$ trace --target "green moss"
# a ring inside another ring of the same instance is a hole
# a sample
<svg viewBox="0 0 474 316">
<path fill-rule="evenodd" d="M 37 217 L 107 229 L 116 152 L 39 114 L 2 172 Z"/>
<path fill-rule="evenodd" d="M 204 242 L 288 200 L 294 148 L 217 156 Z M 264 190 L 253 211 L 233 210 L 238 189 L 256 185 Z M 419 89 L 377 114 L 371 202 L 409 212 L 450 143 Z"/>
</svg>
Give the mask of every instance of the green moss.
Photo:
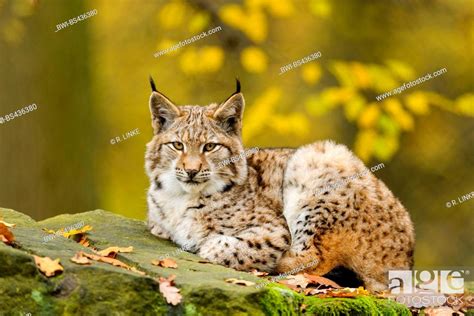
<svg viewBox="0 0 474 316">
<path fill-rule="evenodd" d="M 374 298 L 369 296 L 362 296 L 355 298 L 321 298 L 302 295 L 277 284 L 271 284 L 266 287 L 264 295 L 261 298 L 261 303 L 266 315 L 329 315 L 333 316 L 340 315 L 392 315 L 396 316 L 401 315 L 412 315 L 405 306 L 393 301 Z"/>
<path fill-rule="evenodd" d="M 265 287 L 263 294 L 260 298 L 260 303 L 266 315 L 280 315 L 284 316 L 289 315 L 299 315 L 299 308 L 303 301 L 303 297 L 297 293 L 288 289 L 278 285 L 273 284 Z"/>
</svg>

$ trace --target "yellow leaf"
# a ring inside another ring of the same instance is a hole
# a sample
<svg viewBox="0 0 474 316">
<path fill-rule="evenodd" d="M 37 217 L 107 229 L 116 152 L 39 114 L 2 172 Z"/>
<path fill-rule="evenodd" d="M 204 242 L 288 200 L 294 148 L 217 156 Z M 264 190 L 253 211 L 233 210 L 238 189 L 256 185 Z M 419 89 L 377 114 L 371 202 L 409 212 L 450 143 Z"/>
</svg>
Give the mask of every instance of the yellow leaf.
<svg viewBox="0 0 474 316">
<path fill-rule="evenodd" d="M 445 110 L 453 112 L 456 112 L 454 105 L 454 102 L 441 95 L 434 92 L 425 92 L 425 96 L 427 97 L 428 101 L 431 105 L 434 105 L 439 107 Z"/>
<path fill-rule="evenodd" d="M 364 128 L 369 128 L 374 126 L 378 119 L 380 114 L 380 109 L 378 105 L 374 103 L 371 103 L 364 109 L 358 119 L 358 123 L 359 127 Z"/>
<path fill-rule="evenodd" d="M 206 73 L 210 73 L 215 72 L 220 69 L 223 63 L 224 59 L 224 53 L 221 47 L 217 46 L 204 46 L 199 48 L 193 47 L 187 48 L 180 57 L 180 65 L 183 72 L 189 74 Z"/>
<path fill-rule="evenodd" d="M 206 12 L 199 12 L 194 14 L 194 15 L 190 20 L 188 25 L 188 29 L 190 33 L 198 33 L 202 31 L 209 25 L 210 19 L 210 15 Z"/>
<path fill-rule="evenodd" d="M 377 92 L 382 93 L 389 91 L 401 85 L 399 82 L 387 68 L 372 64 L 367 66 L 367 70 L 369 74 L 372 79 L 372 85 L 373 89 Z"/>
<path fill-rule="evenodd" d="M 344 112 L 346 117 L 349 122 L 353 121 L 358 118 L 364 109 L 367 102 L 366 101 L 364 97 L 358 94 L 352 98 L 346 102 L 345 101 L 344 108 Z"/>
<path fill-rule="evenodd" d="M 280 100 L 281 96 L 281 91 L 279 88 L 271 87 L 263 92 L 260 96 L 256 98 L 253 104 L 249 104 L 248 108 L 247 113 L 244 118 L 243 131 L 243 136 L 244 142 L 247 142 L 267 127 L 266 123 L 265 118 L 271 117 L 275 110 L 276 104 Z"/>
<path fill-rule="evenodd" d="M 241 62 L 244 67 L 248 72 L 257 73 L 261 73 L 267 69 L 267 55 L 259 48 L 254 46 L 252 47 L 248 47 L 243 50 L 241 54 Z"/>
<path fill-rule="evenodd" d="M 43 231 L 49 234 L 54 234 L 57 232 L 55 231 L 50 229 L 44 228 L 42 228 Z M 58 231 L 59 233 L 59 230 Z"/>
<path fill-rule="evenodd" d="M 221 67 L 224 61 L 224 53 L 222 48 L 218 46 L 205 46 L 200 48 L 200 58 L 199 56 L 201 67 L 201 72 L 211 73 L 218 71 Z"/>
<path fill-rule="evenodd" d="M 316 84 L 319 80 L 322 72 L 319 63 L 312 62 L 314 63 L 309 63 L 304 65 L 302 68 L 302 76 L 304 81 L 310 85 L 312 85 Z"/>
<path fill-rule="evenodd" d="M 351 74 L 349 67 L 346 62 L 341 62 L 337 61 L 332 63 L 329 69 L 331 71 L 341 84 L 343 86 L 350 87 L 354 87 L 355 83 L 354 79 Z"/>
<path fill-rule="evenodd" d="M 375 142 L 377 138 L 377 133 L 371 129 L 363 130 L 358 132 L 355 143 L 354 148 L 355 153 L 359 156 L 359 158 L 365 162 L 368 162 L 373 154 Z"/>
<path fill-rule="evenodd" d="M 415 114 L 421 115 L 428 114 L 429 112 L 429 108 L 428 99 L 423 92 L 415 92 L 411 94 L 410 94 L 405 97 L 405 103 L 409 110 L 410 110 Z"/>
<path fill-rule="evenodd" d="M 179 26 L 183 23 L 185 15 L 186 10 L 186 6 L 183 2 L 179 1 L 173 1 L 168 3 L 163 6 L 159 13 L 159 21 L 162 26 L 166 28 L 175 28 Z"/>
<path fill-rule="evenodd" d="M 404 130 L 412 130 L 414 126 L 414 121 L 412 117 L 408 112 L 404 110 L 399 100 L 394 98 L 383 101 L 383 105 L 385 110 L 400 126 Z"/>
<path fill-rule="evenodd" d="M 251 11 L 246 13 L 246 18 L 242 27 L 242 31 L 252 40 L 257 43 L 262 43 L 266 39 L 267 35 L 267 20 L 265 15 L 261 10 Z"/>
<path fill-rule="evenodd" d="M 281 134 L 292 134 L 298 137 L 303 137 L 307 135 L 309 131 L 310 127 L 309 121 L 303 114 L 299 113 L 291 113 L 293 114 L 281 115 L 274 115 L 268 118 L 269 124 L 273 129 L 277 131 Z"/>
<path fill-rule="evenodd" d="M 407 64 L 400 61 L 394 60 L 387 60 L 386 63 L 391 71 L 398 77 L 403 80 L 408 81 L 414 79 L 415 75 L 415 73 L 413 69 L 408 65 Z"/>
<path fill-rule="evenodd" d="M 471 93 L 460 96 L 455 102 L 455 109 L 461 113 L 470 116 L 474 116 L 474 94 Z"/>
<path fill-rule="evenodd" d="M 351 71 L 354 77 L 356 85 L 361 88 L 365 88 L 369 87 L 372 83 L 372 80 L 369 73 L 364 65 L 360 63 L 354 62 L 355 63 L 351 63 Z"/>
<path fill-rule="evenodd" d="M 242 9 L 239 5 L 235 4 L 228 4 L 222 6 L 219 11 L 219 16 L 222 20 L 225 23 L 236 28 L 241 29 L 241 27 L 244 23 L 245 17 L 245 15 Z"/>
<path fill-rule="evenodd" d="M 332 87 L 324 90 L 321 94 L 322 99 L 326 102 L 332 107 L 334 107 L 340 104 L 348 101 L 353 97 L 355 93 L 354 89 L 345 87 Z"/>
<path fill-rule="evenodd" d="M 82 234 L 88 231 L 92 230 L 92 226 L 88 225 L 86 225 L 81 228 L 77 229 L 74 229 L 67 232 L 64 232 L 63 235 L 64 237 L 68 238 L 74 235 L 81 234 Z"/>
<path fill-rule="evenodd" d="M 382 161 L 386 161 L 390 159 L 397 151 L 399 147 L 399 144 L 397 136 L 378 136 L 375 142 L 374 147 L 374 154 L 376 158 Z"/>
</svg>

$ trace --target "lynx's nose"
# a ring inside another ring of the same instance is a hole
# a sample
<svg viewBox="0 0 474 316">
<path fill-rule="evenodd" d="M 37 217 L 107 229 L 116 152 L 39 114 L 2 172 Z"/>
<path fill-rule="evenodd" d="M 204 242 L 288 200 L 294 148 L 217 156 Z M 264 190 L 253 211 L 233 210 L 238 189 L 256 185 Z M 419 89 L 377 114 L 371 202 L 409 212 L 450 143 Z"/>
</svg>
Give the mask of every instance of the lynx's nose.
<svg viewBox="0 0 474 316">
<path fill-rule="evenodd" d="M 191 181 L 194 177 L 199 171 L 200 170 L 192 169 L 186 169 L 185 171 L 187 174 L 190 180 L 191 178 Z"/>
</svg>

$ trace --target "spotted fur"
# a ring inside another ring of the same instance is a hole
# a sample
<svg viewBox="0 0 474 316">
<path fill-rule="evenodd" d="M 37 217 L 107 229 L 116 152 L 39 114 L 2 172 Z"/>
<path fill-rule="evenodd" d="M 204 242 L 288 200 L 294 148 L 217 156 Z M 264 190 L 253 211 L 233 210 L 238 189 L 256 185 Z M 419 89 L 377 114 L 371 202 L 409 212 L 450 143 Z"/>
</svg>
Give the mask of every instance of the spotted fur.
<svg viewBox="0 0 474 316">
<path fill-rule="evenodd" d="M 386 287 L 386 273 L 388 269 L 411 268 L 413 261 L 414 233 L 408 213 L 387 187 L 370 173 L 360 160 L 345 147 L 328 141 L 315 143 L 295 149 L 285 148 L 263 149 L 240 155 L 245 150 L 241 140 L 242 116 L 244 108 L 244 99 L 238 82 L 238 90 L 223 103 L 206 106 L 177 106 L 154 88 L 149 101 L 154 135 L 147 145 L 145 164 L 150 183 L 148 194 L 148 225 L 154 235 L 171 240 L 208 260 L 240 270 L 257 269 L 270 272 L 284 272 L 307 265 L 313 273 L 324 274 L 337 266 L 344 266 L 356 272 L 369 289 L 380 290 Z M 221 164 L 239 155 L 245 159 L 233 159 L 231 164 Z"/>
</svg>

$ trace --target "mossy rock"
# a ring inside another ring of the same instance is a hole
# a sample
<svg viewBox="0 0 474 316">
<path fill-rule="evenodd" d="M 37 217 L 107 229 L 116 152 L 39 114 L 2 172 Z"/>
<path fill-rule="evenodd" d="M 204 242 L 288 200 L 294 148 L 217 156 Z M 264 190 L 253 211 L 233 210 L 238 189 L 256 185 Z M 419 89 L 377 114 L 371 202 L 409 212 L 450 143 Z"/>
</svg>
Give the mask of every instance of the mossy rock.
<svg viewBox="0 0 474 316">
<path fill-rule="evenodd" d="M 0 242 L 0 315 L 80 315 L 289 315 L 410 315 L 408 309 L 392 301 L 373 298 L 366 296 L 353 299 L 347 298 L 328 298 L 306 297 L 274 283 L 263 288 L 247 287 L 226 283 L 227 278 L 243 279 L 257 283 L 262 281 L 251 274 L 208 263 L 201 263 L 202 259 L 193 254 L 179 250 L 173 243 L 157 238 L 149 233 L 143 221 L 127 218 L 101 210 L 71 215 L 65 214 L 38 222 L 19 212 L 0 208 L 0 218 L 7 222 L 17 224 L 12 230 L 19 248 L 15 249 Z M 76 252 L 88 250 L 73 240 L 59 237 L 44 243 L 42 227 L 55 230 L 71 226 L 82 221 L 94 229 L 88 233 L 89 241 L 100 250 L 110 246 L 134 247 L 133 253 L 119 253 L 118 259 L 145 272 L 146 276 L 104 263 L 95 262 L 90 266 L 78 265 L 69 260 Z M 159 276 L 167 277 L 172 274 L 176 275 L 175 283 L 183 296 L 182 302 L 176 306 L 168 305 L 159 291 L 159 284 L 153 279 Z M 47 278 L 39 272 L 34 263 L 32 254 L 60 259 L 65 271 L 54 277 Z M 178 264 L 178 269 L 163 268 L 152 265 L 151 261 L 161 256 L 172 256 Z"/>
</svg>

